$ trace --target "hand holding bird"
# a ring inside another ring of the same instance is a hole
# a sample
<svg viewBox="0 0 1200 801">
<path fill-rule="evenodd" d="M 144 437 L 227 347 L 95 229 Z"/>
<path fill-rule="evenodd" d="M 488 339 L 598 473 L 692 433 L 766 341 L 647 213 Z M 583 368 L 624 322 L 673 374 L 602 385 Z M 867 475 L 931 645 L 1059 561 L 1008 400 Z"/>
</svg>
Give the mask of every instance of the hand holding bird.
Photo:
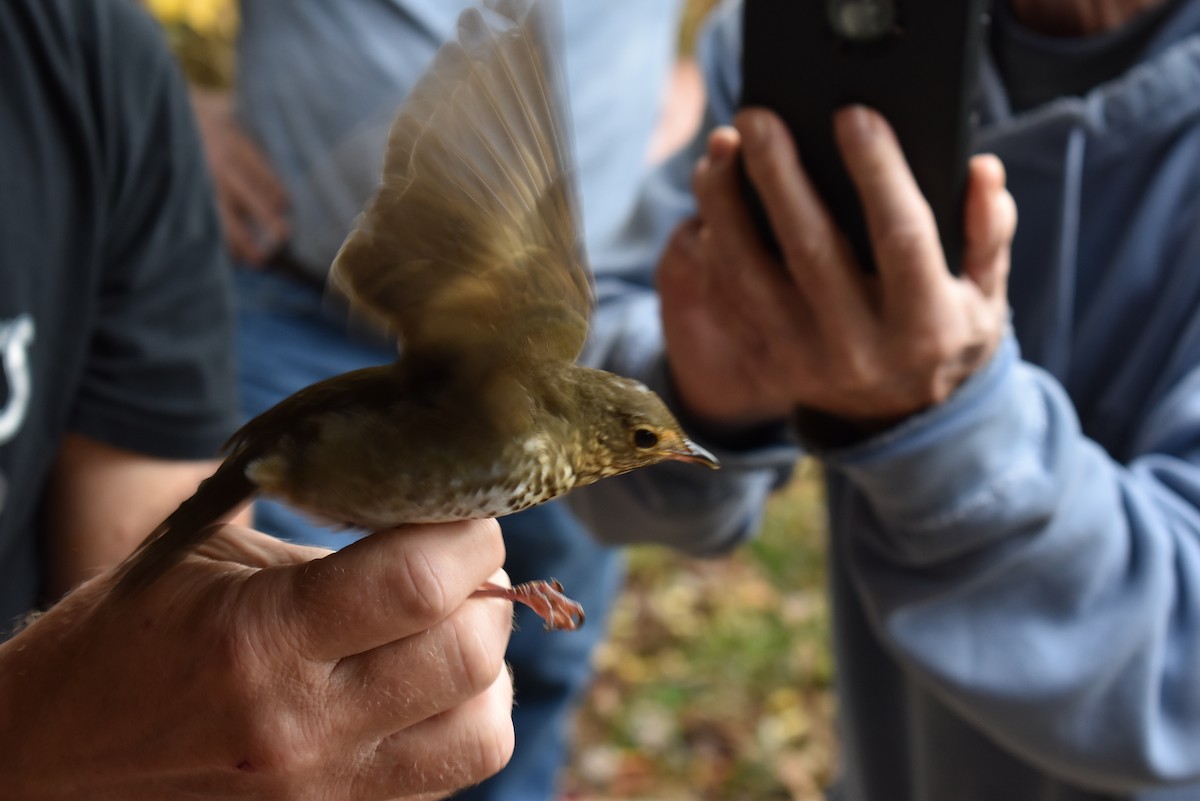
<svg viewBox="0 0 1200 801">
<path fill-rule="evenodd" d="M 332 523 L 378 531 L 403 525 L 506 515 L 609 476 L 670 459 L 716 466 L 716 459 L 690 441 L 660 398 L 638 382 L 574 363 L 584 345 L 593 298 L 584 250 L 565 90 L 557 59 L 558 8 L 547 0 L 494 0 L 485 10 L 469 9 L 459 19 L 459 38 L 444 45 L 403 106 L 390 134 L 381 188 L 334 261 L 330 280 L 356 310 L 400 337 L 401 355 L 395 363 L 347 373 L 307 387 L 247 423 L 227 444 L 228 457 L 215 474 L 156 529 L 126 564 L 120 586 L 129 592 L 145 586 L 255 494 L 262 491 Z M 488 585 L 479 591 L 532 605 L 552 628 L 575 628 L 583 611 L 553 584 L 533 582 L 510 589 Z"/>
</svg>

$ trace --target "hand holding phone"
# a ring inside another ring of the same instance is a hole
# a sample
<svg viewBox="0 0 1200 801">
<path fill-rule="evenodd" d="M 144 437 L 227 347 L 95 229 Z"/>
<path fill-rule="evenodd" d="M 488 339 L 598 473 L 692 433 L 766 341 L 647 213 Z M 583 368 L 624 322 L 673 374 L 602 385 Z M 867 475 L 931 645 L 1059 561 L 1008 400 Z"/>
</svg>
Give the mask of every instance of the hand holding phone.
<svg viewBox="0 0 1200 801">
<path fill-rule="evenodd" d="M 874 270 L 874 261 L 858 195 L 846 172 L 833 138 L 832 113 L 842 106 L 858 102 L 880 111 L 895 131 L 918 184 L 933 210 L 950 270 L 958 271 L 963 241 L 962 207 L 966 181 L 973 106 L 988 0 L 744 0 L 742 106 L 765 106 L 780 115 L 793 135 L 804 168 L 830 209 L 865 270 Z M 751 204 L 765 238 L 774 241 L 758 200 L 750 190 Z"/>
</svg>

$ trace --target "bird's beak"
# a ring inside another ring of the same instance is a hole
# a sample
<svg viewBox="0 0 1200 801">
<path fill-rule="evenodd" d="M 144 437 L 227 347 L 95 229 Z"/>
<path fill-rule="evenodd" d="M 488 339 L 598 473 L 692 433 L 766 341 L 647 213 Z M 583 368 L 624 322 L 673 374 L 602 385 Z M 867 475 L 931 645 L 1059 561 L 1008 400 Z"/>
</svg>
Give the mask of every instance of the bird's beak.
<svg viewBox="0 0 1200 801">
<path fill-rule="evenodd" d="M 678 461 L 700 464 L 715 470 L 720 468 L 719 462 L 713 454 L 688 439 L 684 439 L 679 448 L 671 449 L 669 453 L 671 458 Z"/>
</svg>

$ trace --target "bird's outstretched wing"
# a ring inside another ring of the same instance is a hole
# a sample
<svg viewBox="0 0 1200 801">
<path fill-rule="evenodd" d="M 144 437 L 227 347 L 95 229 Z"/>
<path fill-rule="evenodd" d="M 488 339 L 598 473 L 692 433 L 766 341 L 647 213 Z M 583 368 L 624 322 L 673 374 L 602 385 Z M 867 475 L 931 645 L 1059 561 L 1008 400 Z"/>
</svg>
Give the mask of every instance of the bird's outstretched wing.
<svg viewBox="0 0 1200 801">
<path fill-rule="evenodd" d="M 390 133 L 381 188 L 334 261 L 330 282 L 347 296 L 353 308 L 400 335 L 405 353 L 414 357 L 504 361 L 528 358 L 575 359 L 583 345 L 593 296 L 584 253 L 565 84 L 560 68 L 561 13 L 553 0 L 491 0 L 484 9 L 467 9 L 459 19 L 458 39 L 445 44 L 405 102 Z"/>
</svg>

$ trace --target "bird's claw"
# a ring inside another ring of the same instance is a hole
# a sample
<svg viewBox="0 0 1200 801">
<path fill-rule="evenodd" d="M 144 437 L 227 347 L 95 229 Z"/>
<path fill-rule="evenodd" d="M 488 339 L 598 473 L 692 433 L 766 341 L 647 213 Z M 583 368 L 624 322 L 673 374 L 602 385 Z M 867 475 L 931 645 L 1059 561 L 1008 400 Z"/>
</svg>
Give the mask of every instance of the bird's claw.
<svg viewBox="0 0 1200 801">
<path fill-rule="evenodd" d="M 517 603 L 525 604 L 543 619 L 547 630 L 576 630 L 585 622 L 585 614 L 582 606 L 565 595 L 563 586 L 559 581 L 552 579 L 548 581 L 539 580 L 527 582 L 508 588 L 489 583 L 474 593 L 475 596 L 504 598 Z"/>
</svg>

